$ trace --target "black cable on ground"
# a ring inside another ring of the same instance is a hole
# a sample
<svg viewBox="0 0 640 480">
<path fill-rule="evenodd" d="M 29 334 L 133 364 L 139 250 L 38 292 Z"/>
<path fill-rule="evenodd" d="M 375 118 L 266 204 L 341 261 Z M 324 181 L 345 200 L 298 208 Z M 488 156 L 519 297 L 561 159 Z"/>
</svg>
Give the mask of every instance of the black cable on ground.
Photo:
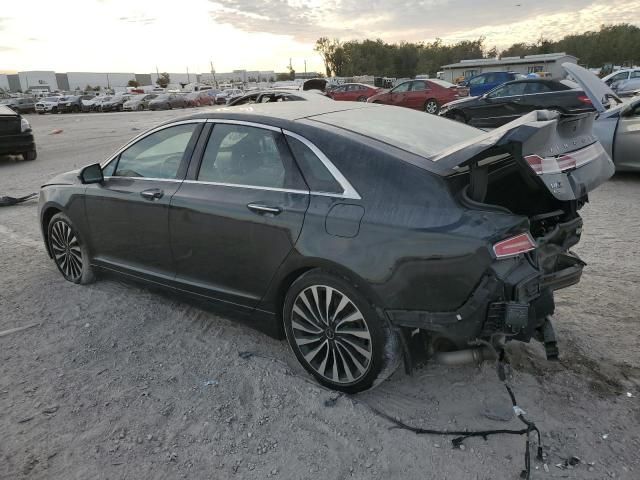
<svg viewBox="0 0 640 480">
<path fill-rule="evenodd" d="M 37 197 L 38 195 L 37 193 L 33 193 L 22 197 L 0 196 L 0 207 L 6 206 L 10 206 L 18 204 Z"/>
<path fill-rule="evenodd" d="M 431 435 L 456 436 L 456 438 L 452 439 L 452 446 L 459 449 L 465 439 L 473 437 L 481 437 L 485 439 L 492 435 L 526 435 L 526 443 L 524 457 L 524 469 L 521 473 L 521 478 L 529 480 L 531 475 L 530 438 L 531 432 L 535 431 L 537 434 L 538 445 L 536 459 L 543 462 L 543 452 L 541 434 L 535 423 L 529 420 L 525 417 L 525 413 L 518 405 L 513 391 L 506 381 L 506 376 L 505 371 L 508 367 L 508 361 L 505 356 L 504 351 L 501 351 L 499 356 L 498 365 L 498 376 L 503 382 L 511 400 L 514 412 L 520 421 L 524 423 L 526 427 L 518 430 L 512 429 L 501 429 L 470 431 L 460 431 L 448 430 L 426 429 L 408 425 L 373 407 L 369 406 L 372 411 L 395 425 L 393 428 L 398 428 L 414 432 L 416 434 L 427 434 Z"/>
</svg>

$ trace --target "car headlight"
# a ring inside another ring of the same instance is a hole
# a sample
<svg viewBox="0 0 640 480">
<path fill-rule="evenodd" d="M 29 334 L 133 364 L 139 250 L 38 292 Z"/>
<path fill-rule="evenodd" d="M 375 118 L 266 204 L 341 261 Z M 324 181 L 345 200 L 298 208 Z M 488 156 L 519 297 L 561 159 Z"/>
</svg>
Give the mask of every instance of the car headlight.
<svg viewBox="0 0 640 480">
<path fill-rule="evenodd" d="M 22 118 L 21 119 L 21 132 L 26 132 L 31 131 L 31 127 L 29 122 L 26 119 Z"/>
</svg>

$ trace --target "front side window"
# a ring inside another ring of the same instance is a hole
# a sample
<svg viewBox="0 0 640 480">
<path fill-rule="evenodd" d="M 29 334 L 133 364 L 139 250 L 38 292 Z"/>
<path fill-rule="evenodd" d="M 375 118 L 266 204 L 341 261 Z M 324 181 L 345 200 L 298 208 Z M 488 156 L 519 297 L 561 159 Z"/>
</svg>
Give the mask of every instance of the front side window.
<svg viewBox="0 0 640 480">
<path fill-rule="evenodd" d="M 469 85 L 481 85 L 485 83 L 486 77 L 484 76 L 478 76 L 473 78 L 469 81 Z"/>
<path fill-rule="evenodd" d="M 488 96 L 491 98 L 496 98 L 518 96 L 524 94 L 525 84 L 523 83 L 514 83 L 512 84 L 508 84 L 498 88 L 490 93 Z"/>
<path fill-rule="evenodd" d="M 244 185 L 258 187 L 299 189 L 304 185 L 298 172 L 293 163 L 281 133 L 270 130 L 242 125 L 224 124 L 216 124 L 206 146 L 197 180 L 202 181 L 235 185 Z"/>
<path fill-rule="evenodd" d="M 155 132 L 143 138 L 128 148 L 120 154 L 113 176 L 156 178 L 161 179 L 176 179 L 179 168 L 190 140 L 198 124 L 193 123 L 169 127 Z M 106 168 L 105 175 L 108 173 L 109 167 Z"/>
<path fill-rule="evenodd" d="M 342 194 L 344 190 L 317 155 L 306 145 L 301 141 L 291 136 L 287 136 L 287 141 L 295 159 L 302 169 L 304 177 L 310 189 L 315 192 L 320 192 Z"/>
<path fill-rule="evenodd" d="M 640 78 L 640 70 L 636 70 L 631 73 L 631 78 Z"/>
<path fill-rule="evenodd" d="M 550 92 L 551 88 L 547 84 L 539 82 L 528 82 L 526 84 L 524 94 L 532 94 Z"/>
</svg>

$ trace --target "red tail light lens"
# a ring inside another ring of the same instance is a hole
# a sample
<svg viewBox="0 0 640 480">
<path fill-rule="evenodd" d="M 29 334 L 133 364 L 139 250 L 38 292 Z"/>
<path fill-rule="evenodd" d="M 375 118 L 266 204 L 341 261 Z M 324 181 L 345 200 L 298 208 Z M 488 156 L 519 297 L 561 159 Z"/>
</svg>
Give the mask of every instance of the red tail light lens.
<svg viewBox="0 0 640 480">
<path fill-rule="evenodd" d="M 607 155 L 600 143 L 596 142 L 588 147 L 555 157 L 541 157 L 538 155 L 529 155 L 524 157 L 531 169 L 538 175 L 556 173 L 560 173 L 568 170 L 577 168 L 589 163 L 602 155 Z"/>
<path fill-rule="evenodd" d="M 494 244 L 493 249 L 496 258 L 501 259 L 511 257 L 534 250 L 536 246 L 534 241 L 529 233 L 523 233 Z"/>
<path fill-rule="evenodd" d="M 584 95 L 581 95 L 577 97 L 578 101 L 579 101 L 586 104 L 592 105 L 592 101 L 591 100 L 588 96 Z"/>
</svg>

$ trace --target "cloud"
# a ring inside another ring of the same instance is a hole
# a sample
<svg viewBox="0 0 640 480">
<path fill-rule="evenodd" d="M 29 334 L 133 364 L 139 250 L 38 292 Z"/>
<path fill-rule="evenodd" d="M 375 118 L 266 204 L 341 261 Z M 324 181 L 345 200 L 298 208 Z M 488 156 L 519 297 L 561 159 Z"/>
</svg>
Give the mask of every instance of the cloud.
<svg viewBox="0 0 640 480">
<path fill-rule="evenodd" d="M 157 18 L 144 15 L 140 14 L 141 15 L 125 16 L 119 17 L 119 20 L 124 22 L 145 25 L 149 25 L 154 24 L 157 20 Z"/>
<path fill-rule="evenodd" d="M 602 22 L 630 22 L 640 23 L 640 0 L 620 0 L 613 5 L 607 0 L 540 0 L 527 2 L 519 0 L 495 0 L 481 3 L 476 0 L 373 0 L 366 2 L 359 0 L 265 0 L 258 2 L 251 0 L 210 0 L 210 15 L 216 23 L 229 24 L 244 32 L 261 32 L 291 36 L 297 41 L 310 42 L 322 36 L 337 37 L 344 39 L 381 38 L 388 41 L 412 41 L 431 40 L 437 37 L 476 38 L 488 31 L 509 31 L 514 41 L 535 41 L 539 35 L 530 25 L 543 28 L 555 38 L 570 33 L 581 32 L 580 28 L 597 28 Z M 555 32 L 539 19 L 551 18 L 556 22 Z M 518 25 L 520 29 L 512 29 L 512 25 Z"/>
<path fill-rule="evenodd" d="M 15 47 L 7 46 L 0 45 L 0 52 L 6 52 L 18 50 Z"/>
</svg>

